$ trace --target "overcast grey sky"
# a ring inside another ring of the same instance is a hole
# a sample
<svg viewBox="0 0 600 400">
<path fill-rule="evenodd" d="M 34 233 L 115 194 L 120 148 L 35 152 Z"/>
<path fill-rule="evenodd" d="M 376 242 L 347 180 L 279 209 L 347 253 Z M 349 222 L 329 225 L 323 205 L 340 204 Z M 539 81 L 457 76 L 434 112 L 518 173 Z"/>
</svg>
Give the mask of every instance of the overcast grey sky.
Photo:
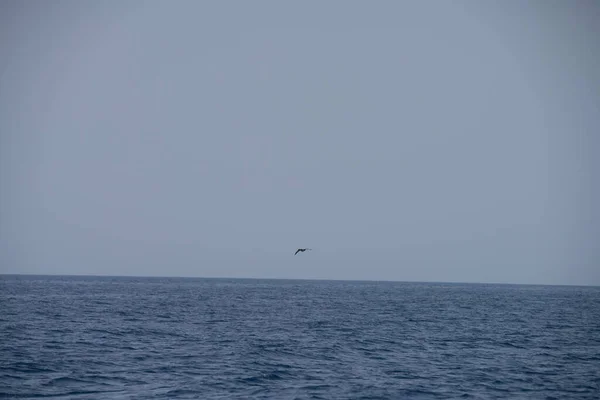
<svg viewBox="0 0 600 400">
<path fill-rule="evenodd" d="M 573 284 L 600 284 L 600 268 L 597 163 L 593 158 L 600 146 L 600 4 L 593 1 L 417 1 L 212 1 L 86 1 L 3 1 L 0 6 L 0 272 L 9 273 L 354 279 Z M 297 247 L 312 247 L 314 251 L 292 256 Z"/>
</svg>

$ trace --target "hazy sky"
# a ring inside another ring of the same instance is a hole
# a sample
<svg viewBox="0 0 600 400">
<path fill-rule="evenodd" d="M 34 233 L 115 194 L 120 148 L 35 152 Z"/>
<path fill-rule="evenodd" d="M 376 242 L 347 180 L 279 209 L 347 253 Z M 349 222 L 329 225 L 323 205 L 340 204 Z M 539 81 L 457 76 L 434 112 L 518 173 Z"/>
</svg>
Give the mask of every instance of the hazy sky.
<svg viewBox="0 0 600 400">
<path fill-rule="evenodd" d="M 341 1 L 138 1 L 3 1 L 0 5 L 0 273 L 258 277 L 534 283 L 600 285 L 598 162 L 594 158 L 600 146 L 600 3 L 592 1 Z M 315 250 L 294 256 L 296 247 L 310 247 Z"/>
</svg>

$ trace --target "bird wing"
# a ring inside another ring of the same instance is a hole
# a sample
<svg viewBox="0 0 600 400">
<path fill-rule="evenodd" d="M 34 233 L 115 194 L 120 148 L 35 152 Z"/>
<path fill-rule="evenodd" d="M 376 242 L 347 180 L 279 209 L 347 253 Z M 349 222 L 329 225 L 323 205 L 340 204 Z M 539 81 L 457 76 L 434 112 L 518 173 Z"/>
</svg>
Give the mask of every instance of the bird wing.
<svg viewBox="0 0 600 400">
<path fill-rule="evenodd" d="M 300 249 L 299 249 L 293 254 L 296 255 L 299 251 L 300 253 Z"/>
</svg>

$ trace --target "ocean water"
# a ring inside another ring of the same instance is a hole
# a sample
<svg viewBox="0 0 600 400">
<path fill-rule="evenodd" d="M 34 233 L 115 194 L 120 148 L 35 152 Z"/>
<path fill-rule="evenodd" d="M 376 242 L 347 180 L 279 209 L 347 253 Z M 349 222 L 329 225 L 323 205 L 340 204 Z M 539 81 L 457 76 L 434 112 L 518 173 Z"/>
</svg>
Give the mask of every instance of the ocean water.
<svg viewBox="0 0 600 400">
<path fill-rule="evenodd" d="M 295 399 L 445 399 L 453 398 L 600 399 L 600 287 L 581 287 L 423 283 L 155 278 L 5 276 L 0 277 L 0 398 L 115 399 L 235 399 L 256 398 Z"/>
</svg>

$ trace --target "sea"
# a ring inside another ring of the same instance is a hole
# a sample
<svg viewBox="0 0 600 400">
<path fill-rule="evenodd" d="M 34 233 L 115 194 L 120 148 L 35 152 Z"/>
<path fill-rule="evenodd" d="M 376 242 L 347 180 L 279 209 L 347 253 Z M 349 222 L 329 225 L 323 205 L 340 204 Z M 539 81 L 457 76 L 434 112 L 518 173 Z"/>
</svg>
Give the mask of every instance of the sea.
<svg viewBox="0 0 600 400">
<path fill-rule="evenodd" d="M 600 399 L 600 287 L 438 283 L 279 280 L 0 275 L 0 398 L 19 399 L 465 399 Z"/>
</svg>

